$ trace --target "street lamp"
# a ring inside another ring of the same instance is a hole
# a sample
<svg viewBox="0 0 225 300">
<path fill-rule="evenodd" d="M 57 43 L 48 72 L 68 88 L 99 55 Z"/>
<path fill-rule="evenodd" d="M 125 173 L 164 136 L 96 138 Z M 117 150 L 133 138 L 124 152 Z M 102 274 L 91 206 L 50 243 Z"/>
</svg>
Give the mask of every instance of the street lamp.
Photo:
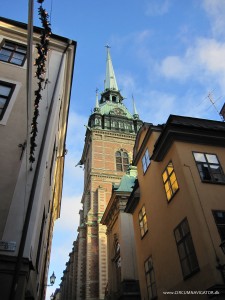
<svg viewBox="0 0 225 300">
<path fill-rule="evenodd" d="M 54 273 L 53 271 L 53 273 L 50 277 L 50 284 L 53 285 L 54 285 L 56 277 Z"/>
<path fill-rule="evenodd" d="M 53 271 L 53 273 L 50 277 L 50 284 L 48 285 L 45 286 L 53 286 L 55 282 L 56 277 L 54 273 Z"/>
</svg>

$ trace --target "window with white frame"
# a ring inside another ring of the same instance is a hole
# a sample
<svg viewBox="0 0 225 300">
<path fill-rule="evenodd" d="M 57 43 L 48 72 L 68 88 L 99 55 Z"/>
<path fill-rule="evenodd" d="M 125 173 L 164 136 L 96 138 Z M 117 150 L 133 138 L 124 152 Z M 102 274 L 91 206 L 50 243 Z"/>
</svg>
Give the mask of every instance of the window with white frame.
<svg viewBox="0 0 225 300">
<path fill-rule="evenodd" d="M 20 66 L 23 66 L 26 58 L 27 51 L 27 47 L 23 45 L 10 41 L 4 40 L 1 45 L 0 48 L 0 61 L 2 61 L 6 62 Z"/>
<path fill-rule="evenodd" d="M 10 83 L 2 81 L 0 81 L 0 119 L 1 121 L 3 117 L 9 103 L 12 96 L 13 92 L 15 88 L 15 84 Z"/>
<path fill-rule="evenodd" d="M 151 162 L 149 152 L 147 148 L 144 155 L 142 158 L 142 164 L 143 172 L 145 173 L 147 169 Z"/>
</svg>

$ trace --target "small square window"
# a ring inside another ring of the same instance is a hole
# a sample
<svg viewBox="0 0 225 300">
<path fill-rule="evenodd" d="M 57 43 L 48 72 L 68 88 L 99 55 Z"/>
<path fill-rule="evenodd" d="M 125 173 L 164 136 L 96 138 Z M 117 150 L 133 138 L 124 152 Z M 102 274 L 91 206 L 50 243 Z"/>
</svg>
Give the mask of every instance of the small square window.
<svg viewBox="0 0 225 300">
<path fill-rule="evenodd" d="M 225 183 L 225 177 L 221 166 L 216 155 L 214 154 L 201 153 L 193 152 L 194 158 L 200 175 L 201 179 L 203 182 L 220 183 Z"/>
<path fill-rule="evenodd" d="M 147 221 L 147 217 L 145 207 L 144 205 L 141 210 L 139 212 L 138 216 L 139 220 L 139 224 L 140 228 L 141 236 L 142 237 L 145 235 L 148 230 Z"/>
<path fill-rule="evenodd" d="M 26 46 L 20 45 L 14 42 L 8 41 L 3 41 L 2 45 L 0 47 L 0 61 L 2 61 L 6 62 L 20 66 L 23 66 L 26 58 L 27 48 Z"/>
<path fill-rule="evenodd" d="M 151 162 L 149 152 L 147 148 L 144 155 L 142 158 L 142 164 L 143 172 L 145 173 L 147 169 Z"/>
<path fill-rule="evenodd" d="M 165 170 L 162 175 L 164 186 L 168 202 L 169 201 L 170 201 L 175 193 L 176 193 L 179 188 L 175 172 L 174 171 L 173 165 L 171 161 L 167 166 Z"/>
</svg>

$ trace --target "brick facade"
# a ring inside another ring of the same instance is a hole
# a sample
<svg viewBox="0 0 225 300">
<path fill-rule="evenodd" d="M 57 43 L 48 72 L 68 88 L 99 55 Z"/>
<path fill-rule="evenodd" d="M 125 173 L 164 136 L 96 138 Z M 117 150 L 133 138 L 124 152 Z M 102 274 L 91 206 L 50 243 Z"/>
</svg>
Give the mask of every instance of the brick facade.
<svg viewBox="0 0 225 300">
<path fill-rule="evenodd" d="M 118 89 L 108 47 L 107 48 L 107 67 L 105 85 L 105 89 L 101 96 L 101 100 L 96 94 L 96 106 L 93 113 L 89 117 L 84 146 L 83 153 L 79 164 L 84 166 L 84 186 L 83 195 L 81 200 L 83 207 L 80 213 L 80 225 L 78 229 L 79 233 L 77 239 L 78 248 L 77 269 L 77 281 L 73 283 L 76 285 L 76 299 L 84 300 L 86 299 L 91 300 L 104 299 L 106 286 L 108 281 L 107 274 L 108 270 L 107 253 L 106 225 L 99 224 L 111 196 L 113 183 L 119 183 L 127 168 L 132 160 L 133 149 L 136 135 L 142 124 L 135 109 L 133 116 L 127 109 L 123 103 L 123 98 Z"/>
</svg>

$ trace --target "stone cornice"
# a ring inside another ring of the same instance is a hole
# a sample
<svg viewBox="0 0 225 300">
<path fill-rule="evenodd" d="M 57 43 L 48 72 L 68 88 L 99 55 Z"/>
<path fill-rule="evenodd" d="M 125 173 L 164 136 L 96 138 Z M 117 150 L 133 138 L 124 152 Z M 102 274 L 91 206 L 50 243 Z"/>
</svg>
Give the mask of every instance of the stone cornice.
<svg viewBox="0 0 225 300">
<path fill-rule="evenodd" d="M 103 215 L 101 220 L 101 224 L 106 225 L 108 229 L 111 229 L 116 221 L 120 211 L 124 211 L 128 198 L 130 194 L 129 192 L 114 192 L 109 202 Z"/>
<path fill-rule="evenodd" d="M 115 137 L 119 138 L 117 137 L 122 137 L 127 139 L 129 136 L 131 140 L 135 139 L 136 135 L 136 133 L 121 132 L 117 131 L 112 131 L 104 129 L 93 129 L 93 127 L 91 131 L 93 135 L 94 133 L 99 134 L 106 136 Z"/>
</svg>

